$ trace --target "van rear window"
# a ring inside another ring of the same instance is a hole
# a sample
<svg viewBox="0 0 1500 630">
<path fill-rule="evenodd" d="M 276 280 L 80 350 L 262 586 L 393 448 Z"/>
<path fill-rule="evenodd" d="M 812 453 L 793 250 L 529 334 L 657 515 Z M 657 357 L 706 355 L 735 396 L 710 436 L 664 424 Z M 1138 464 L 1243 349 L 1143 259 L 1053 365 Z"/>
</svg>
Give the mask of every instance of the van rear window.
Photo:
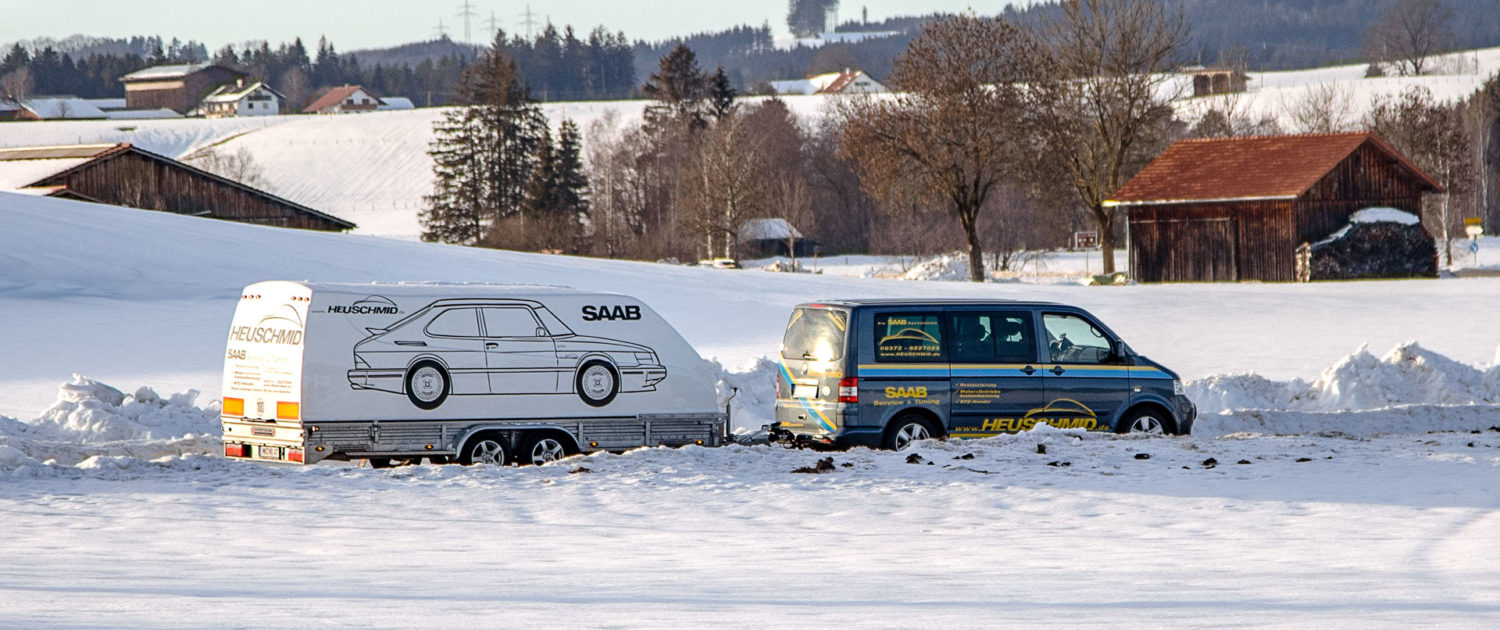
<svg viewBox="0 0 1500 630">
<path fill-rule="evenodd" d="M 782 350 L 782 358 L 830 361 L 842 358 L 844 351 L 848 315 L 844 311 L 815 308 L 802 308 L 795 310 L 789 322 L 783 339 Z"/>
<path fill-rule="evenodd" d="M 939 316 L 935 314 L 881 314 L 874 317 L 874 330 L 876 342 L 876 360 L 881 361 L 945 361 Z"/>
</svg>

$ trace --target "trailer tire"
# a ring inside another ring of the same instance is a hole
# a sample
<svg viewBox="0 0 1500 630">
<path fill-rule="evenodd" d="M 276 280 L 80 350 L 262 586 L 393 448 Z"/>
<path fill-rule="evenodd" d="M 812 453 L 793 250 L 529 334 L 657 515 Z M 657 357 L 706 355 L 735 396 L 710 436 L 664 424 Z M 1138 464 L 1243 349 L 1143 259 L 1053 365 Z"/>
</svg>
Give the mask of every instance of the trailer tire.
<svg viewBox="0 0 1500 630">
<path fill-rule="evenodd" d="M 421 457 L 398 457 L 394 458 L 388 457 L 377 457 L 366 460 L 371 468 L 380 469 L 403 466 L 414 465 L 420 465 L 421 461 Z"/>
<path fill-rule="evenodd" d="M 583 364 L 579 369 L 575 378 L 576 391 L 581 399 L 587 404 L 594 407 L 604 407 L 614 400 L 620 389 L 619 375 L 615 368 L 608 363 L 598 360 L 591 360 Z"/>
<path fill-rule="evenodd" d="M 521 465 L 539 465 L 554 461 L 577 454 L 577 449 L 573 447 L 570 440 L 562 438 L 555 431 L 537 431 L 528 435 L 517 452 L 517 462 Z"/>
<path fill-rule="evenodd" d="M 469 439 L 460 451 L 459 463 L 466 466 L 476 464 L 502 466 L 506 465 L 511 459 L 507 442 L 500 433 L 481 433 Z"/>
<path fill-rule="evenodd" d="M 424 410 L 432 410 L 441 405 L 449 394 L 451 389 L 451 378 L 441 364 L 431 360 L 423 360 L 412 365 L 408 370 L 404 379 L 405 390 L 410 401 L 417 407 Z"/>
</svg>

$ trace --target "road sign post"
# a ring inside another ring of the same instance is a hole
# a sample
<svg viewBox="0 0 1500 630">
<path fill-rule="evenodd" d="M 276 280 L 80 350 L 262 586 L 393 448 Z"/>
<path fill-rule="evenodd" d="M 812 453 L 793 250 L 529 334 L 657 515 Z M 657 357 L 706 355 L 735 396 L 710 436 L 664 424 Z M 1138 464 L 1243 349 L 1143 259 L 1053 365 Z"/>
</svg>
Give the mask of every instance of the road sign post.
<svg viewBox="0 0 1500 630">
<path fill-rule="evenodd" d="M 1092 249 L 1098 246 L 1098 231 L 1076 231 L 1073 236 L 1073 244 L 1075 249 L 1084 250 L 1085 266 L 1086 275 L 1090 275 L 1090 262 L 1087 250 Z"/>
</svg>

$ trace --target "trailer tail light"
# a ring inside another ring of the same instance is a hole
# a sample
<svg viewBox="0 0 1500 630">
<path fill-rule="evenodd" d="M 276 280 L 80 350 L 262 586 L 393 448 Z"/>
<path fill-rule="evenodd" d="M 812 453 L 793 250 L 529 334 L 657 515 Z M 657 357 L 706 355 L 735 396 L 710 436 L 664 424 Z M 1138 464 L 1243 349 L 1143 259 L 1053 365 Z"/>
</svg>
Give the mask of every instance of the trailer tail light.
<svg viewBox="0 0 1500 630">
<path fill-rule="evenodd" d="M 224 447 L 224 453 L 226 457 L 248 457 L 248 446 L 244 444 L 226 444 Z"/>
<path fill-rule="evenodd" d="M 287 460 L 298 463 L 304 463 L 304 452 L 300 450 L 289 450 L 287 453 Z"/>
<path fill-rule="evenodd" d="M 858 403 L 858 379 L 855 377 L 845 377 L 839 380 L 838 397 L 838 402 L 843 403 Z"/>
<path fill-rule="evenodd" d="M 775 392 L 778 399 L 782 398 L 781 391 L 781 383 L 782 379 L 780 373 L 775 378 Z"/>
<path fill-rule="evenodd" d="M 226 416 L 244 417 L 244 400 L 241 398 L 226 397 L 223 399 L 222 414 Z"/>
</svg>

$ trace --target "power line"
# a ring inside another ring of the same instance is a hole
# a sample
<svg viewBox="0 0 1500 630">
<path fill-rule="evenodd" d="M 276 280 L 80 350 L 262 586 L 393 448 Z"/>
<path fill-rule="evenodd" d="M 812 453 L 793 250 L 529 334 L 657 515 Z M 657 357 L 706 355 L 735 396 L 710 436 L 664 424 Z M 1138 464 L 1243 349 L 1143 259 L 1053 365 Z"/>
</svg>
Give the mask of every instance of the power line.
<svg viewBox="0 0 1500 630">
<path fill-rule="evenodd" d="M 532 28 L 540 23 L 535 19 L 537 14 L 532 11 L 528 2 L 525 13 L 521 14 L 522 22 L 526 29 L 526 35 L 529 40 L 532 36 Z"/>
<path fill-rule="evenodd" d="M 499 32 L 499 23 L 495 16 L 494 10 L 492 10 L 488 19 L 489 33 L 489 39 L 493 40 Z"/>
<path fill-rule="evenodd" d="M 460 6 L 460 10 L 457 16 L 463 18 L 464 22 L 464 43 L 473 43 L 471 33 L 471 26 L 470 22 L 472 17 L 476 17 L 477 13 L 473 9 L 472 3 L 468 0 L 465 0 Z"/>
<path fill-rule="evenodd" d="M 446 38 L 446 32 L 445 27 L 441 18 L 439 18 L 437 26 L 435 31 L 436 33 L 436 39 L 440 40 Z"/>
</svg>

